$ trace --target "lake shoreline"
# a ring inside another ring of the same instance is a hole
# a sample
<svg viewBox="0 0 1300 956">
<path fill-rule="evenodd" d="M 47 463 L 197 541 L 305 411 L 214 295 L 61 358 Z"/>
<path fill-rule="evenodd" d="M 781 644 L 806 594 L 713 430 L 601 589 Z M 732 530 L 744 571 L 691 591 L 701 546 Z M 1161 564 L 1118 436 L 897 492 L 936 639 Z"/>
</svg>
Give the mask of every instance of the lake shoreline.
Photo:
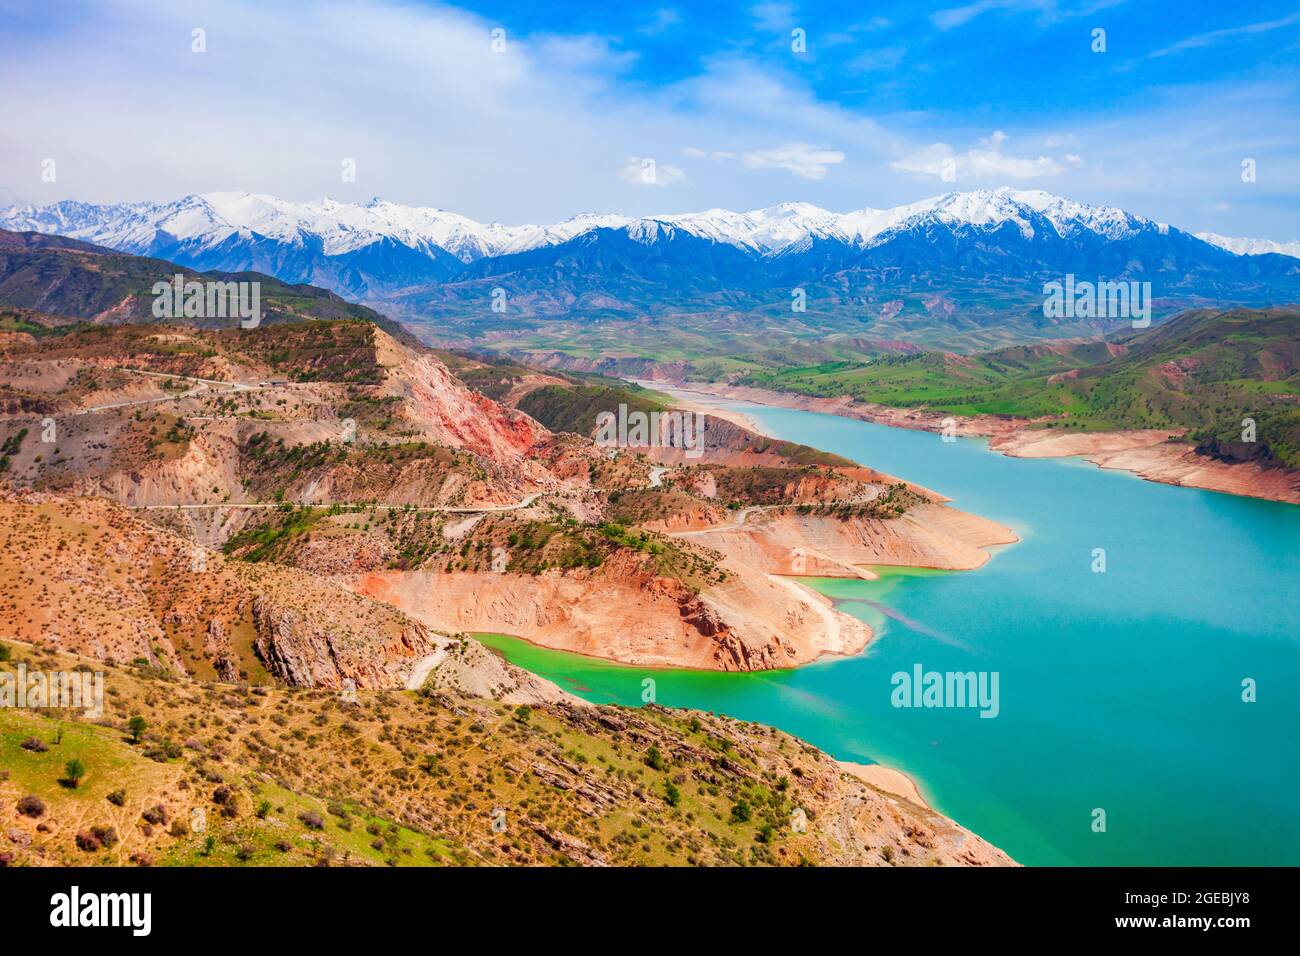
<svg viewBox="0 0 1300 956">
<path fill-rule="evenodd" d="M 999 549 L 979 576 L 872 566 L 879 577 L 809 581 L 842 610 L 868 623 L 879 636 L 865 653 L 776 673 L 633 672 L 515 642 L 503 645 L 513 660 L 595 700 L 634 704 L 643 698 L 642 678 L 652 677 L 659 704 L 718 712 L 780 728 L 848 762 L 895 761 L 929 802 L 1027 865 L 1294 865 L 1300 845 L 1278 825 L 1291 817 L 1297 780 L 1293 762 L 1296 701 L 1283 695 L 1252 704 L 1240 698 L 1242 674 L 1292 682 L 1300 675 L 1291 605 L 1296 593 L 1300 510 L 1244 497 L 1186 493 L 1118 476 L 1070 459 L 1015 462 L 987 452 L 985 439 L 945 444 L 918 429 L 891 428 L 853 418 L 733 403 L 779 440 L 796 440 L 944 491 L 957 506 L 1014 528 L 1022 543 Z M 895 709 L 892 677 L 920 666 L 942 674 L 997 673 L 1001 695 L 998 719 L 982 719 L 971 706 Z M 1097 806 L 1124 823 L 1124 840 L 1098 839 L 1089 814 Z M 1212 772 L 1244 754 L 1251 757 L 1231 776 Z M 1184 792 L 1204 792 L 1204 802 L 1170 799 Z M 729 401 L 709 394 L 696 394 L 700 406 Z"/>
<path fill-rule="evenodd" d="M 955 436 L 988 438 L 990 450 L 1012 458 L 1080 457 L 1106 470 L 1125 470 L 1147 481 L 1291 504 L 1300 504 L 1300 471 L 1287 468 L 1265 468 L 1253 463 L 1228 463 L 1200 455 L 1189 445 L 1171 440 L 1181 435 L 1177 431 L 1157 429 L 1067 433 L 1031 428 L 1031 419 L 990 416 L 952 416 L 922 408 L 895 408 L 850 398 L 823 398 L 769 389 L 708 382 L 685 382 L 668 386 L 672 392 L 686 393 L 682 401 L 689 407 L 726 417 L 689 394 L 826 414 L 888 426 L 923 431 L 940 431 L 946 418 L 955 419 Z M 748 427 L 770 437 L 777 437 L 761 429 L 749 416 L 743 416 Z M 652 383 L 662 391 L 667 383 Z"/>
<path fill-rule="evenodd" d="M 908 801 L 926 810 L 941 812 L 923 796 L 921 786 L 914 775 L 879 761 L 864 763 L 859 760 L 841 759 L 828 753 L 844 773 L 879 791 Z M 492 643 L 493 639 L 504 638 L 544 651 L 576 656 L 603 665 L 631 670 L 642 670 L 635 665 L 575 652 L 561 650 L 536 643 L 518 635 L 481 632 L 470 632 L 470 637 L 482 643 L 492 653 L 513 664 L 509 654 Z M 567 692 L 582 697 L 582 691 L 590 688 L 565 688 Z M 528 671 L 544 681 L 551 679 L 534 671 Z M 668 670 L 686 670 L 672 668 Z"/>
</svg>

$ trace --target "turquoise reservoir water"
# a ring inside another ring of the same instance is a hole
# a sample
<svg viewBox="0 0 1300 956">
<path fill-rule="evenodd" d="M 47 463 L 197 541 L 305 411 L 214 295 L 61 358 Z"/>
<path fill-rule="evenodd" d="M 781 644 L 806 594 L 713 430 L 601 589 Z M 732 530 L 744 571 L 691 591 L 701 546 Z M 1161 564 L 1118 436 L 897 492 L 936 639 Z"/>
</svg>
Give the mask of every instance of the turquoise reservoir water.
<svg viewBox="0 0 1300 956">
<path fill-rule="evenodd" d="M 488 639 L 512 660 L 593 700 L 638 704 L 646 676 L 654 679 L 658 703 L 709 710 L 779 726 L 844 759 L 881 762 L 911 773 L 934 806 L 1028 864 L 1300 865 L 1300 507 L 1154 484 L 1075 460 L 1018 460 L 990 453 L 982 441 L 942 442 L 938 436 L 793 410 L 734 404 L 777 435 L 841 454 L 948 494 L 955 506 L 1011 525 L 1023 541 L 1003 548 L 978 572 L 941 572 L 883 569 L 880 581 L 809 580 L 877 630 L 877 638 L 864 654 L 783 672 L 723 674 L 621 667 L 500 637 Z M 927 671 L 998 672 L 999 714 L 990 719 L 969 708 L 895 708 L 891 676 L 919 665 Z M 1242 681 L 1257 682 L 1257 703 L 1242 702 Z M 1105 549 L 1106 572 L 1092 571 L 1096 548 Z M 1105 812 L 1105 832 L 1093 832 L 1096 809 Z"/>
</svg>

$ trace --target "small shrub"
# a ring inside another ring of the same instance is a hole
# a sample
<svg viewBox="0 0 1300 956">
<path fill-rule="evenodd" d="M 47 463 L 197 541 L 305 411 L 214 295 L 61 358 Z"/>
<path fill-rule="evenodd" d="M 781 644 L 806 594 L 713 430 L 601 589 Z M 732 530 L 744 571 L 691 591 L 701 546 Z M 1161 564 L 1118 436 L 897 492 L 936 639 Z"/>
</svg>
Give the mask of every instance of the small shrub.
<svg viewBox="0 0 1300 956">
<path fill-rule="evenodd" d="M 302 812 L 298 815 L 298 819 L 309 829 L 320 830 L 324 829 L 324 821 L 320 814 L 315 810 Z"/>
<path fill-rule="evenodd" d="M 644 762 L 653 769 L 661 772 L 665 768 L 665 763 L 661 754 L 657 747 L 652 745 L 648 751 Z"/>
<path fill-rule="evenodd" d="M 33 819 L 38 818 L 45 813 L 46 807 L 43 801 L 38 797 L 34 795 L 27 795 L 20 799 L 17 804 L 17 810 L 23 815 Z"/>
<path fill-rule="evenodd" d="M 183 755 L 183 748 L 172 740 L 163 740 L 143 751 L 145 757 L 160 763 L 165 763 L 170 759 L 176 759 Z"/>
<path fill-rule="evenodd" d="M 126 791 L 123 789 L 118 789 L 107 794 L 107 800 L 112 804 L 119 807 L 124 806 L 126 799 Z"/>
</svg>

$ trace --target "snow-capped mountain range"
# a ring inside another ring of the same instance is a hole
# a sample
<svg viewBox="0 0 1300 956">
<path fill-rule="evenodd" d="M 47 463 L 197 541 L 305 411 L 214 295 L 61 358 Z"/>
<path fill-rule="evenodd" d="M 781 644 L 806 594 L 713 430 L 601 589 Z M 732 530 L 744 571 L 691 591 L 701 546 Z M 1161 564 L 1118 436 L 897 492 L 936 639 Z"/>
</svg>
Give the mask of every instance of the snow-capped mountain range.
<svg viewBox="0 0 1300 956">
<path fill-rule="evenodd" d="M 251 240 L 258 237 L 289 243 L 319 242 L 326 256 L 344 255 L 385 239 L 413 249 L 439 248 L 465 263 L 561 243 L 598 228 L 619 229 L 645 243 L 671 229 L 767 255 L 782 252 L 815 237 L 865 248 L 891 230 L 928 220 L 951 225 L 986 227 L 1012 222 L 1028 238 L 1035 229 L 1026 210 L 1043 214 L 1062 237 L 1081 230 L 1111 239 L 1127 237 L 1145 228 L 1168 228 L 1113 207 L 1084 205 L 1042 191 L 999 190 L 947 194 L 888 209 L 869 208 L 837 214 L 806 203 L 788 203 L 744 213 L 722 210 L 632 218 L 615 214 L 584 214 L 549 225 L 508 225 L 479 222 L 442 209 L 398 205 L 376 197 L 363 205 L 326 200 L 297 203 L 267 195 L 239 192 L 193 194 L 171 202 L 98 205 L 65 200 L 45 207 L 19 206 L 0 209 L 0 226 L 17 231 L 52 232 L 139 254 L 157 245 L 161 236 L 199 248 L 218 248 L 235 237 Z"/>
<path fill-rule="evenodd" d="M 213 192 L 168 202 L 101 205 L 65 201 L 46 206 L 0 208 L 0 229 L 53 233 L 202 270 L 259 271 L 287 281 L 315 284 L 408 318 L 459 318 L 501 287 L 511 296 L 518 314 L 541 316 L 639 316 L 683 312 L 752 311 L 775 307 L 795 287 L 807 287 L 809 300 L 826 310 L 911 308 L 890 304 L 916 295 L 949 317 L 973 310 L 1032 310 L 1044 279 L 1072 272 L 1081 277 L 1152 280 L 1156 295 L 1172 301 L 1262 304 L 1300 300 L 1300 246 L 1194 235 L 1114 207 L 1089 205 L 1044 192 L 1001 189 L 949 193 L 893 208 L 836 213 L 796 201 L 744 213 L 721 210 L 634 218 L 613 214 L 586 214 L 549 225 L 482 223 L 442 209 L 404 206 L 377 198 L 361 205 L 328 199 L 301 203 L 247 192 Z"/>
</svg>

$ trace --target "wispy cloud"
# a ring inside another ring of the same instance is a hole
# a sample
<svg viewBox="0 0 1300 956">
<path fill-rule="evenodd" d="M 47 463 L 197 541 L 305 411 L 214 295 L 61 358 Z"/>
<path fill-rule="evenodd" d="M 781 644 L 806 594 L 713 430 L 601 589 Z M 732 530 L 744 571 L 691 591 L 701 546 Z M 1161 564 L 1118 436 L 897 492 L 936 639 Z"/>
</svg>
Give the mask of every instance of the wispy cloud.
<svg viewBox="0 0 1300 956">
<path fill-rule="evenodd" d="M 657 162 L 654 158 L 633 156 L 628 158 L 619 171 L 619 178 L 625 182 L 635 185 L 655 187 L 665 187 L 684 180 L 686 176 L 682 169 L 674 165 Z"/>
<path fill-rule="evenodd" d="M 649 22 L 638 29 L 638 32 L 648 36 L 657 36 L 678 25 L 682 22 L 682 17 L 677 9 L 665 7 L 654 11 Z"/>
<path fill-rule="evenodd" d="M 844 163 L 845 154 L 841 151 L 823 146 L 815 146 L 804 143 L 788 143 L 775 148 L 744 152 L 741 158 L 745 166 L 752 169 L 780 169 L 785 170 L 800 178 L 808 180 L 822 180 L 826 175 L 828 166 Z"/>
<path fill-rule="evenodd" d="M 718 150 L 712 151 L 708 151 L 694 147 L 684 147 L 681 154 L 690 158 L 701 159 L 706 159 L 712 162 L 719 162 L 730 159 L 736 158 L 736 152 Z"/>
<path fill-rule="evenodd" d="M 970 4 L 942 9 L 931 15 L 930 19 L 939 30 L 949 30 L 962 26 L 986 13 L 995 12 L 1006 12 L 1037 13 L 1041 22 L 1050 23 L 1092 14 L 1122 4 L 1126 0 L 1091 0 L 1072 6 L 1061 3 L 1056 0 L 976 0 Z"/>
<path fill-rule="evenodd" d="M 1066 154 L 1059 158 L 1043 155 L 1035 157 L 1010 155 L 1001 149 L 1009 138 L 1003 131 L 995 131 L 992 135 L 981 140 L 978 146 L 960 153 L 947 143 L 935 143 L 905 156 L 889 164 L 895 171 L 948 181 L 977 180 L 1029 180 L 1059 175 L 1082 164 L 1082 158 L 1074 154 Z"/>
<path fill-rule="evenodd" d="M 772 2 L 766 2 L 758 4 L 751 9 L 751 13 L 755 20 L 756 26 L 761 30 L 771 32 L 787 32 L 795 26 L 796 9 L 793 3 L 772 0 Z"/>
<path fill-rule="evenodd" d="M 1009 10 L 1042 9 L 1048 4 L 1034 0 L 976 0 L 976 2 L 961 6 L 942 9 L 931 15 L 932 22 L 941 30 L 947 30 L 959 27 L 988 12 Z"/>
<path fill-rule="evenodd" d="M 1190 50 L 1216 45 L 1224 41 L 1246 36 L 1270 32 L 1300 23 L 1300 11 L 1288 16 L 1273 20 L 1207 32 L 1191 36 L 1148 54 L 1147 59 L 1165 57 Z"/>
<path fill-rule="evenodd" d="M 857 73 L 887 70 L 894 70 L 901 64 L 906 54 L 906 49 L 900 45 L 867 50 L 850 59 L 845 65 L 845 71 Z"/>
</svg>

